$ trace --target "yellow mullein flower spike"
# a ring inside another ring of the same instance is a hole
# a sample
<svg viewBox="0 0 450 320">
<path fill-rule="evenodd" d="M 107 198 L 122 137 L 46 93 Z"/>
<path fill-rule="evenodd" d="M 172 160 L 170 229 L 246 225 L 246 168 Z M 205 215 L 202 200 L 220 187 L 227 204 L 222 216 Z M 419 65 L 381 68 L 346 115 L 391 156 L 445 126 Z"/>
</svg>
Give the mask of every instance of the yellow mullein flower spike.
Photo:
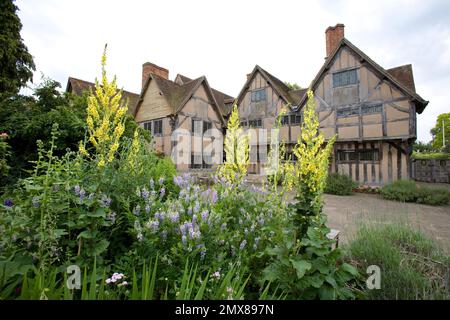
<svg viewBox="0 0 450 320">
<path fill-rule="evenodd" d="M 117 89 L 116 78 L 109 82 L 107 77 L 106 68 L 107 57 L 106 56 L 106 46 L 101 60 L 102 74 L 101 81 L 95 80 L 95 88 L 91 93 L 88 98 L 87 115 L 86 120 L 88 132 L 88 141 L 94 146 L 97 156 L 98 166 L 102 167 L 106 165 L 106 161 L 109 163 L 113 161 L 116 154 L 120 146 L 120 139 L 123 134 L 125 129 L 124 124 L 126 112 L 128 109 L 128 105 L 121 106 L 120 102 L 122 98 L 122 92 Z M 80 154 L 86 155 L 87 151 L 80 145 L 79 150 Z"/>
</svg>

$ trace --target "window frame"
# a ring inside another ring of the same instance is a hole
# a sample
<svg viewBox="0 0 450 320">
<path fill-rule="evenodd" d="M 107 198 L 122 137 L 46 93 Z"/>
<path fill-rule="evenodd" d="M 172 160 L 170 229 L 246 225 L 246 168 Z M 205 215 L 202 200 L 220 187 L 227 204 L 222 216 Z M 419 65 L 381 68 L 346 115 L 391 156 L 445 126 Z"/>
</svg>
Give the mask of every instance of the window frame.
<svg viewBox="0 0 450 320">
<path fill-rule="evenodd" d="M 358 68 L 350 68 L 352 69 L 341 70 L 332 73 L 332 78 L 333 88 L 340 88 L 344 87 L 357 85 L 359 82 Z M 354 73 L 354 82 L 350 81 L 353 80 L 349 74 Z M 346 81 L 343 81 L 344 78 L 343 75 L 348 74 Z"/>
<path fill-rule="evenodd" d="M 153 136 L 157 137 L 158 136 L 162 136 L 163 134 L 163 119 L 157 119 L 153 120 L 152 128 L 153 130 Z M 160 130 L 157 130 L 161 132 L 156 132 L 157 127 Z M 160 124 L 159 128 L 157 125 L 157 124 Z"/>
<path fill-rule="evenodd" d="M 266 101 L 267 99 L 266 88 L 260 88 L 251 91 L 251 102 L 257 102 Z"/>
<path fill-rule="evenodd" d="M 380 156 L 379 149 L 375 148 L 376 149 L 338 149 L 336 155 L 336 162 L 341 163 L 346 163 L 367 162 L 365 163 L 380 162 Z M 372 156 L 365 157 L 370 154 Z"/>
</svg>

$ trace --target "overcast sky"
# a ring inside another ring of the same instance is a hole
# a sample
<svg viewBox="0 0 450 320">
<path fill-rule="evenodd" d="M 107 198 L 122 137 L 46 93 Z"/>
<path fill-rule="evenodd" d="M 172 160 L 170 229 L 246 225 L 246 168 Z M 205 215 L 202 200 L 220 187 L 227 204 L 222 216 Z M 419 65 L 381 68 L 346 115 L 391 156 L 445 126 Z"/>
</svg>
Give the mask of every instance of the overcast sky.
<svg viewBox="0 0 450 320">
<path fill-rule="evenodd" d="M 149 61 L 168 69 L 171 80 L 179 73 L 192 77 L 206 75 L 211 86 L 232 96 L 236 96 L 256 63 L 284 81 L 294 82 L 307 87 L 325 61 L 325 28 L 340 22 L 345 24 L 345 36 L 373 59 L 385 68 L 412 63 L 417 92 L 430 103 L 418 120 L 418 138 L 422 141 L 431 140 L 430 129 L 434 126 L 437 115 L 450 110 L 450 0 L 415 1 L 363 1 L 359 0 L 339 1 L 328 0 L 316 1 L 249 0 L 197 1 L 81 0 L 18 0 L 19 14 L 23 24 L 22 36 L 37 66 L 34 82 L 39 82 L 41 74 L 61 82 L 64 90 L 69 76 L 91 81 L 100 75 L 100 59 L 104 44 L 108 43 L 109 73 L 118 77 L 119 85 L 130 91 L 140 93 L 142 63 Z"/>
</svg>

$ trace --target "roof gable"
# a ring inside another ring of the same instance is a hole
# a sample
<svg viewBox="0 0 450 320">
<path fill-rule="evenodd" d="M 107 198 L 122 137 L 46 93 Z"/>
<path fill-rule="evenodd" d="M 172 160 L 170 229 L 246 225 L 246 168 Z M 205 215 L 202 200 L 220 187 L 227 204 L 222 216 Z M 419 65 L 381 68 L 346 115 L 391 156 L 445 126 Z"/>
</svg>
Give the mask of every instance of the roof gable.
<svg viewBox="0 0 450 320">
<path fill-rule="evenodd" d="M 223 116 L 227 116 L 231 111 L 231 108 L 228 106 L 233 103 L 235 98 L 224 93 L 211 87 L 211 90 L 218 105 Z M 176 83 L 181 85 L 189 82 L 193 80 L 181 74 L 177 74 L 175 81 Z"/>
<path fill-rule="evenodd" d="M 281 96 L 285 103 L 290 104 L 293 108 L 300 99 L 306 92 L 306 89 L 291 90 L 285 83 L 262 68 L 260 66 L 256 65 L 253 70 L 248 77 L 246 82 L 240 92 L 237 98 L 238 105 L 242 100 L 256 75 L 259 72 L 263 77 L 270 85 L 275 92 L 280 96 Z"/>
<path fill-rule="evenodd" d="M 172 110 L 172 114 L 177 114 L 191 98 L 198 88 L 203 84 L 213 106 L 222 122 L 225 123 L 222 113 L 207 81 L 204 76 L 181 84 L 172 81 L 161 77 L 151 73 L 146 81 L 140 96 L 134 115 L 136 115 L 143 101 L 147 90 L 151 81 L 154 81 L 163 94 Z"/>
<path fill-rule="evenodd" d="M 391 83 L 417 103 L 417 112 L 422 113 L 428 102 L 416 93 L 415 90 L 413 79 L 411 81 L 412 73 L 412 66 L 403 66 L 387 70 L 386 70 L 374 61 L 358 48 L 345 38 L 343 38 L 330 56 L 326 60 L 324 64 L 312 82 L 310 88 L 314 90 L 316 86 L 322 78 L 322 77 L 329 69 L 338 53 L 343 47 L 347 47 L 351 52 L 359 57 L 361 62 L 365 62 L 372 68 L 378 72 L 385 79 Z M 298 101 L 298 106 L 302 106 L 306 100 L 306 94 Z M 396 76 L 398 76 L 402 79 L 397 79 Z"/>
</svg>

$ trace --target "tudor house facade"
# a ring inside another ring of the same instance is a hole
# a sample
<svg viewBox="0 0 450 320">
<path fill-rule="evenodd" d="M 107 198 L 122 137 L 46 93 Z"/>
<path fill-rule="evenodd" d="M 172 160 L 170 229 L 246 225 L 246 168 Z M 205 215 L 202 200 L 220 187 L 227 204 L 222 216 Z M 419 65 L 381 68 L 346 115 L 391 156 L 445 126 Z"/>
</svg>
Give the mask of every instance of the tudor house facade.
<svg viewBox="0 0 450 320">
<path fill-rule="evenodd" d="M 321 131 L 327 139 L 337 134 L 337 139 L 330 164 L 330 171 L 344 173 L 360 184 L 382 185 L 398 179 L 410 178 L 412 174 L 411 160 L 412 146 L 416 139 L 417 113 L 422 113 L 428 103 L 416 93 L 411 64 L 385 70 L 344 37 L 344 25 L 338 24 L 325 30 L 326 56 L 324 64 L 309 86 L 314 92 Z M 237 105 L 242 126 L 250 133 L 250 163 L 248 172 L 254 174 L 264 174 L 271 142 L 271 131 L 279 114 L 283 110 L 278 140 L 286 143 L 286 160 L 296 160 L 291 150 L 300 136 L 300 126 L 302 119 L 302 109 L 306 103 L 306 89 L 293 90 L 279 79 L 256 64 L 236 99 L 210 87 L 205 76 L 193 79 L 178 74 L 173 81 L 169 79 L 169 71 L 151 63 L 144 63 L 142 70 L 142 89 L 139 95 L 124 90 L 123 95 L 129 102 L 129 111 L 140 125 L 151 132 L 155 149 L 164 155 L 173 157 L 179 171 L 198 169 L 214 169 L 214 164 L 222 163 L 223 137 L 210 132 L 225 132 L 226 122 L 234 103 Z M 70 77 L 65 91 L 79 94 L 95 84 Z"/>
<path fill-rule="evenodd" d="M 248 173 L 257 174 L 264 174 L 264 170 L 268 162 L 267 158 L 272 140 L 271 131 L 274 127 L 277 117 L 283 109 L 284 115 L 281 120 L 281 126 L 279 132 L 279 141 L 283 140 L 286 144 L 287 150 L 286 157 L 292 159 L 293 155 L 291 151 L 293 145 L 297 142 L 300 132 L 301 114 L 296 111 L 296 104 L 305 93 L 307 89 L 292 90 L 283 82 L 259 66 L 256 65 L 251 73 L 247 75 L 247 80 L 236 100 L 236 102 L 242 127 L 247 130 L 250 136 L 249 143 L 250 148 Z"/>
<path fill-rule="evenodd" d="M 324 64 L 310 86 L 315 94 L 320 130 L 327 139 L 337 135 L 330 167 L 331 172 L 345 173 L 360 184 L 368 184 L 379 185 L 411 177 L 412 173 L 411 162 L 412 146 L 416 138 L 416 113 L 422 113 L 428 102 L 416 93 L 411 64 L 385 70 L 344 37 L 344 25 L 338 24 L 334 27 L 329 27 L 326 31 L 326 56 Z M 306 90 L 291 90 L 281 81 L 257 65 L 248 78 L 236 101 L 243 127 L 256 127 L 270 130 L 274 125 L 276 117 L 284 106 L 288 113 L 283 117 L 279 138 L 286 142 L 288 156 L 295 161 L 290 150 L 297 141 L 300 134 L 301 113 L 307 99 Z M 259 147 L 251 146 L 250 151 L 257 149 L 251 153 L 249 173 L 262 173 L 267 158 L 260 156 L 268 147 L 259 137 L 250 140 L 259 143 Z"/>
<path fill-rule="evenodd" d="M 206 77 L 202 76 L 196 79 L 191 79 L 182 75 L 177 75 L 174 81 L 168 79 L 168 70 L 146 62 L 143 66 L 142 85 L 142 90 L 134 112 L 136 122 L 152 133 L 155 149 L 167 156 L 171 156 L 180 172 L 195 169 L 212 169 L 223 160 L 223 135 L 226 122 L 224 117 L 230 110 L 234 98 L 210 87 Z"/>
<path fill-rule="evenodd" d="M 309 87 L 314 91 L 319 117 L 320 129 L 327 138 L 337 135 L 330 171 L 344 173 L 360 184 L 382 185 L 400 179 L 406 179 L 412 177 L 411 157 L 413 144 L 416 139 L 417 113 L 422 113 L 428 103 L 416 93 L 411 64 L 388 69 L 384 69 L 344 37 L 344 25 L 339 24 L 326 30 L 326 59 L 323 66 Z M 298 104 L 302 108 L 307 101 L 304 96 Z"/>
</svg>

